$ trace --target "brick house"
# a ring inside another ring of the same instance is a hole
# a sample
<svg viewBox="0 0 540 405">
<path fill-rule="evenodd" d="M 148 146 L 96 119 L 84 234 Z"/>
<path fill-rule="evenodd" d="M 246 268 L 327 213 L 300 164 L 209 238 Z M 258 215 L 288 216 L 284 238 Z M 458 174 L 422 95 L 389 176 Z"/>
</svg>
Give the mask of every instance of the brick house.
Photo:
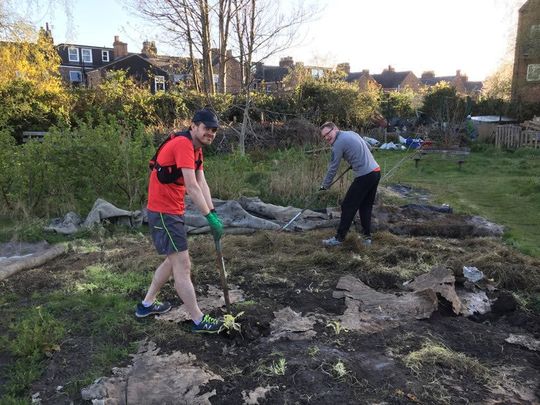
<svg viewBox="0 0 540 405">
<path fill-rule="evenodd" d="M 127 55 L 127 44 L 119 41 L 118 36 L 115 36 L 115 41 L 112 48 L 108 47 L 101 47 L 73 44 L 67 44 L 63 43 L 56 46 L 57 51 L 61 59 L 59 71 L 62 78 L 65 82 L 74 85 L 88 85 L 88 72 L 105 65 L 119 58 Z"/>
<path fill-rule="evenodd" d="M 316 79 L 320 79 L 333 70 L 326 67 L 305 65 L 301 62 L 294 62 L 293 58 L 289 56 L 280 59 L 279 66 L 274 66 L 264 65 L 262 62 L 256 63 L 253 81 L 252 88 L 256 90 L 263 91 L 267 93 L 273 93 L 281 91 L 287 91 L 293 89 L 303 78 L 310 77 Z"/>
<path fill-rule="evenodd" d="M 512 100 L 519 102 L 540 102 L 540 0 L 527 0 L 519 10 L 517 33 L 516 39 L 515 54 L 512 82 Z"/>
<path fill-rule="evenodd" d="M 233 55 L 231 50 L 227 50 L 225 60 L 226 68 L 225 93 L 238 94 L 242 87 L 241 64 Z M 216 91 L 220 92 L 218 76 L 220 64 L 219 55 L 219 49 L 212 49 L 212 62 L 214 77 L 214 82 L 216 86 Z"/>
<path fill-rule="evenodd" d="M 144 41 L 140 53 L 129 53 L 127 44 L 119 40 L 119 36 L 114 36 L 113 48 L 65 44 L 57 45 L 57 50 L 62 60 L 60 70 L 63 79 L 68 83 L 93 87 L 97 86 L 106 76 L 107 71 L 118 70 L 124 70 L 137 81 L 143 83 L 148 83 L 152 92 L 168 90 L 173 84 L 183 83 L 188 87 L 192 86 L 193 68 L 190 58 L 159 55 L 154 41 Z M 226 92 L 236 93 L 241 89 L 240 76 L 240 63 L 232 55 L 231 51 L 227 51 L 227 71 Z M 216 48 L 211 50 L 216 56 L 212 58 L 214 71 L 214 82 L 218 84 L 217 75 L 219 68 L 219 59 Z M 202 66 L 202 61 L 197 59 L 198 66 Z"/>
<path fill-rule="evenodd" d="M 374 86 L 378 86 L 377 81 L 370 75 L 369 70 L 365 69 L 360 72 L 350 72 L 350 68 L 348 63 L 342 63 L 338 65 L 337 70 L 346 73 L 345 82 L 352 83 L 356 84 L 361 91 L 367 91 L 370 87 Z"/>
<path fill-rule="evenodd" d="M 466 83 L 468 82 L 468 78 L 466 75 L 462 75 L 460 70 L 457 70 L 455 76 L 435 76 L 435 73 L 433 71 L 429 71 L 423 72 L 420 78 L 420 83 L 425 86 L 430 87 L 444 81 L 450 85 L 455 88 L 458 93 L 465 94 L 467 93 L 467 88 Z"/>
<path fill-rule="evenodd" d="M 416 75 L 411 71 L 396 72 L 392 66 L 388 66 L 388 68 L 383 70 L 382 74 L 376 74 L 372 75 L 373 79 L 379 84 L 384 92 L 397 91 L 403 90 L 407 88 L 417 91 L 420 86 L 420 82 Z"/>
</svg>

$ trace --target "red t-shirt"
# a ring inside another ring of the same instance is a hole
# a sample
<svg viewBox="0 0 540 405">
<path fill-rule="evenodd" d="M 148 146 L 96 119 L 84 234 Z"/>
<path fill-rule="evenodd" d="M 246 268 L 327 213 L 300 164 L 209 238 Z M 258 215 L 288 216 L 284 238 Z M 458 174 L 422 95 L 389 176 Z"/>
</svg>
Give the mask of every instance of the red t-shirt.
<svg viewBox="0 0 540 405">
<path fill-rule="evenodd" d="M 157 171 L 153 169 L 150 175 L 148 194 L 148 209 L 155 212 L 179 215 L 183 215 L 185 211 L 184 198 L 186 190 L 182 178 L 177 181 L 179 184 L 172 183 L 168 184 L 162 184 L 157 178 Z M 175 164 L 177 168 L 182 168 L 195 169 L 195 160 L 199 159 L 203 161 L 202 149 L 200 148 L 195 152 L 192 141 L 184 136 L 177 136 L 164 145 L 158 154 L 157 161 L 161 166 L 169 166 Z M 198 170 L 203 170 L 202 162 Z"/>
</svg>

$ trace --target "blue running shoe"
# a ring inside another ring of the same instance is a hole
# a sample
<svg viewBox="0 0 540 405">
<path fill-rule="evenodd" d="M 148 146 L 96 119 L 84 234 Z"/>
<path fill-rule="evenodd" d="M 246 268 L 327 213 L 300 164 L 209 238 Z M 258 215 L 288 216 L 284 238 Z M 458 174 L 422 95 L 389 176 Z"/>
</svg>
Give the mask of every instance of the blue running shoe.
<svg viewBox="0 0 540 405">
<path fill-rule="evenodd" d="M 148 316 L 154 314 L 162 314 L 167 312 L 171 309 L 172 305 L 168 302 L 163 302 L 155 301 L 151 306 L 145 307 L 142 303 L 138 303 L 136 309 L 135 316 L 140 318 Z"/>
<path fill-rule="evenodd" d="M 197 325 L 193 323 L 192 330 L 193 333 L 219 333 L 223 324 L 223 322 L 213 318 L 208 315 L 204 315 L 202 321 Z"/>
</svg>

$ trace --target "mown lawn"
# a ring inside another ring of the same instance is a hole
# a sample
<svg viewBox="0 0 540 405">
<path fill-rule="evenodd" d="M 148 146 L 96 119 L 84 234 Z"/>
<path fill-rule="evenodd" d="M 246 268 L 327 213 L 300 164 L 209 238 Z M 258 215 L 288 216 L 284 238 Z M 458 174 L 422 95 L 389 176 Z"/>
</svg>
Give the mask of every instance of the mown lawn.
<svg viewBox="0 0 540 405">
<path fill-rule="evenodd" d="M 540 256 L 540 151 L 526 150 L 511 152 L 490 150 L 482 152 L 473 152 L 465 156 L 451 156 L 439 153 L 422 154 L 417 168 L 413 159 L 407 162 L 389 178 L 388 183 L 394 182 L 422 188 L 431 191 L 437 203 L 448 203 L 457 211 L 471 214 L 480 215 L 506 227 L 505 239 L 524 253 L 538 257 Z M 378 154 L 380 160 L 393 163 L 395 159 L 389 151 Z M 458 160 L 464 160 L 460 170 Z"/>
</svg>

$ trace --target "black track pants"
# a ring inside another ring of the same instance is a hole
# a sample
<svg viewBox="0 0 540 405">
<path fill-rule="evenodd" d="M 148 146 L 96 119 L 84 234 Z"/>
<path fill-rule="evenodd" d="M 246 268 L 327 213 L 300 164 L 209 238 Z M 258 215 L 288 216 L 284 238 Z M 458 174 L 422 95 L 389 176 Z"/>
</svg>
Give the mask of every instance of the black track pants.
<svg viewBox="0 0 540 405">
<path fill-rule="evenodd" d="M 359 213 L 364 236 L 371 236 L 371 222 L 372 208 L 374 203 L 378 185 L 381 177 L 380 170 L 376 172 L 372 172 L 366 175 L 357 177 L 351 184 L 341 205 L 341 216 L 340 223 L 337 230 L 336 237 L 339 240 L 344 240 L 348 232 L 357 210 Z"/>
</svg>

